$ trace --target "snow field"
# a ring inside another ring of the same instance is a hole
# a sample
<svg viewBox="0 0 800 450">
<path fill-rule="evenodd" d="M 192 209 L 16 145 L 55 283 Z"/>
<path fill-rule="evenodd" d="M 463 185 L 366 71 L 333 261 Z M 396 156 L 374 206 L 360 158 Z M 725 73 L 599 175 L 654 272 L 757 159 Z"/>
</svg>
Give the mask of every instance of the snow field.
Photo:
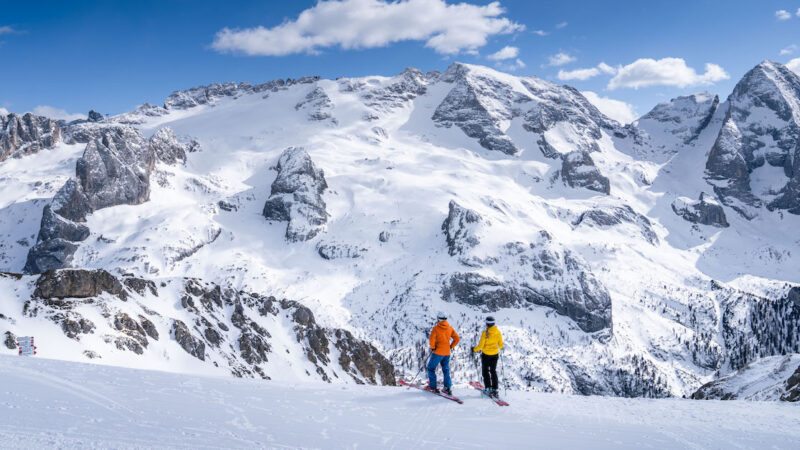
<svg viewBox="0 0 800 450">
<path fill-rule="evenodd" d="M 800 440 L 800 409 L 794 405 L 756 402 L 627 399 L 516 392 L 504 395 L 512 406 L 500 408 L 469 387 L 456 386 L 456 394 L 466 402 L 462 405 L 408 388 L 301 383 L 297 384 L 175 374 L 33 358 L 2 356 L 0 360 L 0 407 L 3 411 L 0 433 L 2 448 L 389 448 L 400 449 L 425 448 L 551 448 L 638 449 L 795 448 Z"/>
</svg>

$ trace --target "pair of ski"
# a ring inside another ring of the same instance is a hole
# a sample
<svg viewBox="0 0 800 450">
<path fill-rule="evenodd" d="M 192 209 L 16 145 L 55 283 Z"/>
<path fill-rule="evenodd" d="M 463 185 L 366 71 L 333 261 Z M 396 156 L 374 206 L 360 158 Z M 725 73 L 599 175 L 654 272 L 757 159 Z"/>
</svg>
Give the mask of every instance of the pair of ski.
<svg viewBox="0 0 800 450">
<path fill-rule="evenodd" d="M 428 392 L 458 403 L 463 405 L 463 401 L 457 397 L 445 393 L 441 391 L 437 392 L 427 390 L 424 385 L 413 384 L 401 379 L 399 383 L 405 386 L 415 388 L 423 391 Z M 499 398 L 488 396 L 485 392 L 485 390 L 482 384 L 478 382 L 470 382 L 470 386 L 480 391 L 481 391 L 482 397 L 485 397 L 491 400 L 499 406 L 510 406 L 507 402 Z"/>
<path fill-rule="evenodd" d="M 485 388 L 481 383 L 473 381 L 469 383 L 472 387 L 480 391 L 482 396 L 487 398 L 493 401 L 499 406 L 509 406 L 509 403 L 502 399 L 498 397 L 493 397 L 488 395 Z"/>
</svg>

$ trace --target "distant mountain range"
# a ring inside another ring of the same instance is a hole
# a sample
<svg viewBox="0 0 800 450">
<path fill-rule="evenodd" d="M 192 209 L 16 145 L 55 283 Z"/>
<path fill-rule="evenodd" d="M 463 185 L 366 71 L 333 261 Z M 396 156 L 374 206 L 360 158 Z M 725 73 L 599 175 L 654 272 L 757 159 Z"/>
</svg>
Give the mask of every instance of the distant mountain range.
<svg viewBox="0 0 800 450">
<path fill-rule="evenodd" d="M 745 74 L 726 101 L 705 92 L 664 102 L 632 124 L 622 125 L 604 115 L 577 90 L 532 77 L 517 77 L 484 67 L 457 63 L 440 73 L 408 69 L 394 77 L 280 79 L 261 84 L 223 83 L 174 92 L 161 106 L 148 105 L 110 118 L 92 111 L 88 119 L 67 123 L 29 114 L 0 116 L 0 267 L 3 297 L 0 301 L 0 332 L 10 353 L 16 336 L 35 335 L 43 357 L 196 373 L 220 373 L 272 379 L 394 384 L 396 376 L 413 376 L 426 356 L 427 333 L 441 309 L 464 338 L 451 363 L 458 382 L 478 376 L 469 354 L 486 314 L 495 315 L 506 340 L 505 377 L 516 388 L 569 393 L 652 397 L 693 395 L 702 384 L 719 382 L 696 397 L 724 396 L 733 373 L 751 363 L 764 368 L 778 355 L 800 353 L 800 77 L 780 64 L 764 61 Z M 753 397 L 791 399 L 789 384 L 779 394 Z"/>
</svg>

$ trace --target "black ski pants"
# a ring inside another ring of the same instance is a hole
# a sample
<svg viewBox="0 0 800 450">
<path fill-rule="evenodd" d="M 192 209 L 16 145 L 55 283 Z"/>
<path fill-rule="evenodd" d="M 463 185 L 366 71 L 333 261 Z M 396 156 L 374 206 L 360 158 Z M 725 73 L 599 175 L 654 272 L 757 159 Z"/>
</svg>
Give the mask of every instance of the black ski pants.
<svg viewBox="0 0 800 450">
<path fill-rule="evenodd" d="M 497 390 L 498 388 L 498 378 L 496 369 L 499 357 L 499 355 L 488 355 L 481 353 L 482 373 L 485 387 Z"/>
</svg>

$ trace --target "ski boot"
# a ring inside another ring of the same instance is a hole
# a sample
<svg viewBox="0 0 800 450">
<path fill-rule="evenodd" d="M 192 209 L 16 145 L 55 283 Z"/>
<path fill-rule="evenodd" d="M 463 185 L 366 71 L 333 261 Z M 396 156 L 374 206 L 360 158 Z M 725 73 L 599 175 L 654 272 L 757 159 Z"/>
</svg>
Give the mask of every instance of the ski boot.
<svg viewBox="0 0 800 450">
<path fill-rule="evenodd" d="M 453 395 L 452 392 L 451 387 L 446 387 L 441 391 L 444 393 L 448 395 Z"/>
<path fill-rule="evenodd" d="M 435 388 L 433 388 L 429 385 L 425 387 L 426 392 L 427 391 L 429 391 L 433 393 L 438 394 L 440 393 L 439 389 Z"/>
</svg>

